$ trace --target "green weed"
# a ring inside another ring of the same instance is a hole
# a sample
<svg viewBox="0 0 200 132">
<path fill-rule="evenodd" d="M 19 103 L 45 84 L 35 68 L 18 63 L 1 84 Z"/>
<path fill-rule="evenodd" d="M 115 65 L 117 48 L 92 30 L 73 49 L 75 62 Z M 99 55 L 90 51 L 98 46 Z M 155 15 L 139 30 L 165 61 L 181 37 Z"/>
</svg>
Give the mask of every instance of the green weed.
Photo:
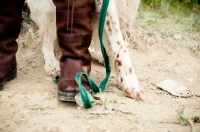
<svg viewBox="0 0 200 132">
<path fill-rule="evenodd" d="M 24 20 L 26 24 L 31 24 L 32 20 L 28 17 L 28 13 L 23 11 L 22 13 L 22 17 Z"/>
<path fill-rule="evenodd" d="M 23 123 L 23 121 L 22 120 L 18 120 L 14 122 L 19 125 Z"/>
<path fill-rule="evenodd" d="M 47 110 L 47 107 L 45 107 L 41 105 L 36 105 L 32 108 L 30 109 L 33 111 L 43 111 Z"/>
<path fill-rule="evenodd" d="M 197 114 L 194 118 L 194 122 L 199 123 L 200 123 L 200 113 L 198 116 Z"/>
<path fill-rule="evenodd" d="M 183 125 L 189 125 L 189 118 L 185 115 L 184 111 L 185 109 L 184 105 L 183 108 L 178 109 L 177 115 L 177 119 L 179 122 L 180 123 Z"/>
</svg>

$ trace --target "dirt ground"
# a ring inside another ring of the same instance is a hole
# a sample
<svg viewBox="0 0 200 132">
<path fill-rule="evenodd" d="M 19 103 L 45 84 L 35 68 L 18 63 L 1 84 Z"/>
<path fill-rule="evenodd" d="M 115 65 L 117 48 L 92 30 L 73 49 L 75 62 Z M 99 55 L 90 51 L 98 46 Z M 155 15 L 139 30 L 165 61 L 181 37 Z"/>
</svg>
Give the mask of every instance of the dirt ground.
<svg viewBox="0 0 200 132">
<path fill-rule="evenodd" d="M 139 79 L 141 87 L 143 87 L 146 97 L 145 101 L 138 101 L 125 97 L 122 91 L 118 90 L 116 83 L 114 73 L 111 77 L 108 86 L 108 92 L 105 92 L 105 99 L 115 100 L 113 104 L 113 110 L 104 112 L 96 106 L 91 110 L 86 110 L 77 106 L 75 103 L 66 103 L 58 101 L 56 97 L 56 93 L 57 85 L 53 82 L 51 78 L 46 75 L 43 69 L 44 62 L 41 51 L 41 43 L 36 37 L 23 35 L 25 34 L 23 31 L 18 41 L 19 43 L 19 49 L 17 54 L 18 66 L 18 74 L 17 78 L 10 82 L 6 83 L 4 90 L 0 92 L 0 132 L 68 132 L 72 131 L 77 132 L 139 132 L 188 132 L 192 131 L 191 126 L 186 126 L 179 124 L 176 118 L 178 109 L 185 105 L 185 114 L 190 118 L 200 114 L 200 33 L 196 31 L 188 32 L 184 29 L 186 24 L 172 22 L 171 18 L 159 21 L 154 17 L 150 16 L 143 18 L 138 18 L 135 23 L 130 46 L 130 54 L 135 71 Z M 181 98 L 175 97 L 160 89 L 156 88 L 156 83 L 166 79 L 171 79 L 181 83 L 194 93 L 194 96 L 187 98 Z M 92 65 L 91 78 L 98 84 L 105 76 L 105 70 L 103 66 L 93 62 Z M 195 122 L 193 128 L 196 132 L 200 132 L 200 124 Z M 56 49 L 55 53 L 59 56 L 60 52 Z"/>
</svg>

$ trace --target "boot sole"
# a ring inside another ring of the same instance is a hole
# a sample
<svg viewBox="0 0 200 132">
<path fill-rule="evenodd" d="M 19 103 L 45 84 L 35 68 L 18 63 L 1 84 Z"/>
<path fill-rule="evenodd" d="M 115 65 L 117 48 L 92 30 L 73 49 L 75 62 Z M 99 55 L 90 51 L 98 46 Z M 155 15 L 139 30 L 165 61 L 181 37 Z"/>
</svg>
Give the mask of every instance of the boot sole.
<svg viewBox="0 0 200 132">
<path fill-rule="evenodd" d="M 57 92 L 57 96 L 58 100 L 68 102 L 75 102 L 75 97 L 77 93 L 69 93 L 63 92 L 58 90 Z"/>
<path fill-rule="evenodd" d="M 9 73 L 5 80 L 1 83 L 0 84 L 0 91 L 4 89 L 4 84 L 8 81 L 10 81 L 14 79 L 15 77 L 16 79 L 17 73 L 17 69 L 15 69 Z"/>
</svg>

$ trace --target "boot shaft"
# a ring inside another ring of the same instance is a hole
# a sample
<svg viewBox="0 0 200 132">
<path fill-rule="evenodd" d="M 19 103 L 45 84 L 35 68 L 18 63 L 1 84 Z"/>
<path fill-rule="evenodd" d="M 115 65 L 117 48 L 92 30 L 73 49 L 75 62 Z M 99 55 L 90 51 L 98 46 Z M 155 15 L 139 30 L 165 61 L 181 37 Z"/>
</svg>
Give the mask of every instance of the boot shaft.
<svg viewBox="0 0 200 132">
<path fill-rule="evenodd" d="M 5 82 L 14 78 L 15 76 L 16 78 L 16 71 L 17 67 L 15 54 L 16 54 L 18 47 L 16 40 L 17 39 L 20 32 L 21 27 L 22 15 L 22 10 L 24 3 L 25 0 L 0 0 L 0 90 L 3 89 L 4 85 Z"/>
<path fill-rule="evenodd" d="M 90 23 L 91 23 L 91 19 L 95 8 L 94 1 L 95 0 L 54 0 L 54 2 L 56 6 L 57 32 L 61 32 L 76 33 L 92 33 L 92 29 Z"/>
<path fill-rule="evenodd" d="M 95 7 L 94 0 L 54 0 L 54 4 L 56 5 L 56 19 L 57 31 L 58 41 L 62 54 L 62 55 L 60 59 L 61 70 L 62 68 L 64 63 L 66 59 L 66 58 L 79 59 L 82 61 L 84 71 L 88 73 L 88 75 L 91 69 L 91 56 L 88 49 L 90 45 L 92 37 L 92 29 L 91 25 L 90 25 L 93 14 Z"/>
<path fill-rule="evenodd" d="M 22 9 L 24 5 L 24 1 L 26 0 L 0 0 L 0 24 L 6 24 L 21 23 L 22 19 Z"/>
<path fill-rule="evenodd" d="M 20 32 L 22 19 L 22 10 L 24 3 L 25 0 L 0 0 L 0 52 L 5 55 L 4 56 L 5 62 L 6 64 L 11 63 L 11 62 L 14 58 L 16 52 L 18 48 L 16 40 L 17 39 Z"/>
</svg>

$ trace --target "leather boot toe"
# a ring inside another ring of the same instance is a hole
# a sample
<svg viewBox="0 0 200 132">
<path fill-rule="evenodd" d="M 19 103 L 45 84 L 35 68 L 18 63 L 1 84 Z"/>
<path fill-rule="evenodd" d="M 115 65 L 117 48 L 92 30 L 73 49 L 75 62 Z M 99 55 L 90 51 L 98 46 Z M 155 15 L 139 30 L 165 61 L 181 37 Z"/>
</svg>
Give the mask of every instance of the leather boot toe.
<svg viewBox="0 0 200 132">
<path fill-rule="evenodd" d="M 75 59 L 67 58 L 62 68 L 61 69 L 61 75 L 58 83 L 58 87 L 57 96 L 59 100 L 64 101 L 75 101 L 75 96 L 78 92 L 79 94 L 79 89 L 77 84 L 75 80 L 75 77 L 78 72 L 83 72 L 82 63 L 82 61 L 77 59 Z M 88 83 L 84 77 L 82 79 L 83 86 L 89 91 L 90 91 L 90 87 Z"/>
</svg>

